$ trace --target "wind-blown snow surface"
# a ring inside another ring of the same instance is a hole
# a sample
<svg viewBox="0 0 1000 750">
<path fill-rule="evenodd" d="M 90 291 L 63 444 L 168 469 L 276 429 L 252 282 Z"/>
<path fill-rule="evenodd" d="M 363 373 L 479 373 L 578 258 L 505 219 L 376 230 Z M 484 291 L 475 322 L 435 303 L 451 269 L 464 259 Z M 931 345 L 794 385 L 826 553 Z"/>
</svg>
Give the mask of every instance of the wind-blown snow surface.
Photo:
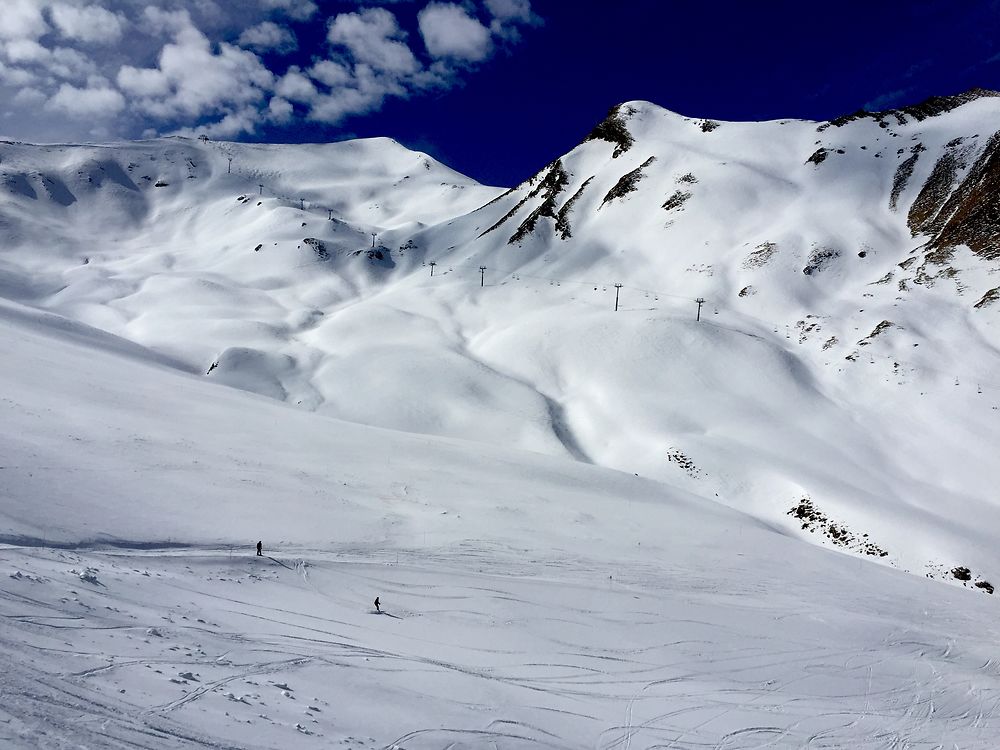
<svg viewBox="0 0 1000 750">
<path fill-rule="evenodd" d="M 0 369 L 4 426 L 4 524 L 16 534 L 0 551 L 0 690 L 0 739 L 14 747 L 282 747 L 505 748 L 995 747 L 999 670 L 995 656 L 995 608 L 991 599 L 803 543 L 732 509 L 630 474 L 503 448 L 387 432 L 306 413 L 172 369 L 170 363 L 96 331 L 6 304 L 0 314 L 10 365 Z M 265 557 L 218 541 L 251 539 L 265 536 Z M 379 594 L 385 614 L 370 608 Z"/>
<path fill-rule="evenodd" d="M 920 122 L 705 124 L 638 102 L 617 110 L 628 148 L 607 128 L 511 192 L 482 186 L 385 138 L 320 146 L 248 146 L 176 139 L 104 146 L 0 145 L 0 420 L 0 557 L 12 577 L 0 584 L 4 702 L 0 736 L 22 746 L 282 746 L 517 747 L 995 747 L 994 601 L 971 586 L 997 576 L 997 406 L 996 261 L 977 246 L 942 252 L 912 228 L 914 207 L 946 197 L 985 153 L 1000 106 L 982 98 Z M 966 591 L 939 583 L 958 565 L 971 569 Z M 258 537 L 274 558 L 246 558 Z M 379 593 L 389 615 L 368 612 Z M 951 183 L 934 177 L 951 158 Z"/>
</svg>

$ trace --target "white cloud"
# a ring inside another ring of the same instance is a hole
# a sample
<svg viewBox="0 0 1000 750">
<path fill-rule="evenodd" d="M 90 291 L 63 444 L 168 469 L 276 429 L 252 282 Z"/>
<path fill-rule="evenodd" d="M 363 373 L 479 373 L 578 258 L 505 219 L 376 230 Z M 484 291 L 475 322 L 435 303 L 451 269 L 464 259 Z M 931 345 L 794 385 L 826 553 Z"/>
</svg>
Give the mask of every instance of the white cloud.
<svg viewBox="0 0 1000 750">
<path fill-rule="evenodd" d="M 340 63 L 329 60 L 323 60 L 318 62 L 309 69 L 308 74 L 315 80 L 331 88 L 338 87 L 349 83 L 352 77 L 351 71 L 346 67 Z"/>
<path fill-rule="evenodd" d="M 509 43 L 515 43 L 520 40 L 521 36 L 518 25 L 535 26 L 539 25 L 543 22 L 531 9 L 530 0 L 485 0 L 486 6 L 493 18 L 489 26 L 495 36 Z"/>
<path fill-rule="evenodd" d="M 375 70 L 401 75 L 415 73 L 421 66 L 405 42 L 406 34 L 399 28 L 395 15 L 383 8 L 369 8 L 356 13 L 342 13 L 331 20 L 328 31 L 328 39 L 332 44 L 345 47 L 355 62 L 369 66 Z"/>
<path fill-rule="evenodd" d="M 43 62 L 51 57 L 51 51 L 36 41 L 28 38 L 22 38 L 17 40 L 11 41 L 6 44 L 4 50 L 7 59 L 11 62 L 17 64 L 31 64 Z"/>
<path fill-rule="evenodd" d="M 38 39 L 48 31 L 49 27 L 42 15 L 43 3 L 33 0 L 3 0 L 3 6 L 0 10 L 0 39 Z"/>
<path fill-rule="evenodd" d="M 107 84 L 80 88 L 64 82 L 57 91 L 46 104 L 46 108 L 77 118 L 105 118 L 116 115 L 125 108 L 125 100 L 121 93 L 111 88 Z"/>
<path fill-rule="evenodd" d="M 136 103 L 138 110 L 162 119 L 196 118 L 215 113 L 232 112 L 234 107 L 242 109 L 248 104 L 262 100 L 265 92 L 273 86 L 273 76 L 255 54 L 226 43 L 220 43 L 216 53 L 210 40 L 191 24 L 189 16 L 182 22 L 176 16 L 166 17 L 157 13 L 150 15 L 150 20 L 174 31 L 174 40 L 163 47 L 157 68 L 141 68 L 122 66 L 117 77 L 117 83 L 122 90 L 139 98 Z"/>
<path fill-rule="evenodd" d="M 180 33 L 189 28 L 194 28 L 190 13 L 187 9 L 168 11 L 161 10 L 153 6 L 147 6 L 143 13 L 145 25 L 150 32 L 157 34 L 163 34 L 172 35 Z"/>
<path fill-rule="evenodd" d="M 121 89 L 134 96 L 152 98 L 165 96 L 171 91 L 169 79 L 158 69 L 141 69 L 128 66 L 123 66 L 118 72 L 117 83 Z"/>
<path fill-rule="evenodd" d="M 77 6 L 61 2 L 53 5 L 50 10 L 51 20 L 64 38 L 94 43 L 112 43 L 120 39 L 127 24 L 125 17 L 122 13 L 115 13 L 96 5 Z"/>
<path fill-rule="evenodd" d="M 354 0 L 358 8 L 327 18 L 324 48 L 303 51 L 296 59 L 271 65 L 278 55 L 294 51 L 307 34 L 296 35 L 300 22 L 320 23 L 316 0 L 0 0 L 0 118 L 8 132 L 29 139 L 69 140 L 104 133 L 128 138 L 147 131 L 204 133 L 221 137 L 239 137 L 266 124 L 288 126 L 304 118 L 334 126 L 349 117 L 377 111 L 388 98 L 408 99 L 435 88 L 448 89 L 489 57 L 500 42 L 506 50 L 517 37 L 519 27 L 538 22 L 527 0 Z M 409 36 L 395 14 L 387 9 L 387 5 L 419 29 L 419 38 Z M 38 118 L 39 107 L 67 116 Z M 255 52 L 266 53 L 270 69 Z"/>
<path fill-rule="evenodd" d="M 294 114 L 294 109 L 292 104 L 286 100 L 279 97 L 273 97 L 268 104 L 267 115 L 269 121 L 279 124 L 284 124 L 289 122 L 292 118 Z"/>
<path fill-rule="evenodd" d="M 193 128 L 185 128 L 175 132 L 179 135 L 205 135 L 215 138 L 233 138 L 245 133 L 250 134 L 254 132 L 260 120 L 260 114 L 256 108 L 246 107 L 229 113 L 219 121 Z"/>
<path fill-rule="evenodd" d="M 266 21 L 242 31 L 238 41 L 242 47 L 249 47 L 258 51 L 264 51 L 273 50 L 284 53 L 296 49 L 297 45 L 295 35 L 287 28 L 270 21 Z"/>
<path fill-rule="evenodd" d="M 297 68 L 293 67 L 277 82 L 274 91 L 280 97 L 293 102 L 309 102 L 315 100 L 318 94 L 317 90 L 312 81 Z"/>
<path fill-rule="evenodd" d="M 485 0 L 485 4 L 491 15 L 498 20 L 520 22 L 528 24 L 537 24 L 540 19 L 532 12 L 530 0 Z"/>
<path fill-rule="evenodd" d="M 75 80 L 82 80 L 97 72 L 97 68 L 91 59 L 77 50 L 66 47 L 48 48 L 37 42 L 29 39 L 21 39 L 6 43 L 5 54 L 10 62 L 24 66 L 39 68 L 45 73 L 60 79 Z"/>
<path fill-rule="evenodd" d="M 19 67 L 11 67 L 0 60 L 0 85 L 18 87 L 35 85 L 37 81 L 37 77 L 34 73 Z"/>
<path fill-rule="evenodd" d="M 432 2 L 418 13 L 419 28 L 428 52 L 435 58 L 447 57 L 470 62 L 478 62 L 488 58 L 492 51 L 491 32 L 475 18 L 469 15 L 462 6 L 449 3 Z"/>
<path fill-rule="evenodd" d="M 39 89 L 30 87 L 26 87 L 19 90 L 12 100 L 20 106 L 34 108 L 42 105 L 46 102 L 48 98 L 44 92 Z"/>
<path fill-rule="evenodd" d="M 260 3 L 263 8 L 270 10 L 282 10 L 291 18 L 301 21 L 307 20 L 313 16 L 318 9 L 316 3 L 311 0 L 260 0 Z"/>
</svg>

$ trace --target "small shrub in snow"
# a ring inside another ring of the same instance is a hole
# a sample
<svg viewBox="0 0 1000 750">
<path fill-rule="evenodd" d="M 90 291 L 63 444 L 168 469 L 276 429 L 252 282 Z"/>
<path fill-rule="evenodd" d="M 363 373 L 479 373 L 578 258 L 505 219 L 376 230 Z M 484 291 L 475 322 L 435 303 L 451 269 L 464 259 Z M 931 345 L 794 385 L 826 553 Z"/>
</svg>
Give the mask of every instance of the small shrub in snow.
<svg viewBox="0 0 1000 750">
<path fill-rule="evenodd" d="M 685 191 L 677 190 L 668 198 L 662 206 L 662 208 L 668 211 L 681 208 L 691 197 L 691 193 Z"/>
<path fill-rule="evenodd" d="M 825 269 L 834 260 L 840 256 L 840 252 L 831 248 L 815 248 L 810 255 L 807 264 L 803 269 L 804 275 L 812 275 Z"/>
<path fill-rule="evenodd" d="M 773 242 L 764 242 L 757 246 L 748 256 L 744 261 L 742 265 L 746 269 L 763 267 L 770 260 L 777 251 L 777 244 Z"/>
<path fill-rule="evenodd" d="M 71 570 L 71 573 L 76 574 L 80 580 L 88 583 L 95 584 L 99 583 L 97 574 L 98 572 L 96 568 L 87 567 L 81 571 Z"/>
<path fill-rule="evenodd" d="M 869 540 L 867 534 L 862 534 L 860 538 L 853 532 L 842 524 L 836 524 L 819 509 L 808 496 L 801 499 L 788 513 L 800 521 L 802 530 L 813 532 L 818 531 L 836 545 L 847 548 L 865 555 L 877 557 L 885 557 L 889 554 L 877 544 Z"/>
</svg>

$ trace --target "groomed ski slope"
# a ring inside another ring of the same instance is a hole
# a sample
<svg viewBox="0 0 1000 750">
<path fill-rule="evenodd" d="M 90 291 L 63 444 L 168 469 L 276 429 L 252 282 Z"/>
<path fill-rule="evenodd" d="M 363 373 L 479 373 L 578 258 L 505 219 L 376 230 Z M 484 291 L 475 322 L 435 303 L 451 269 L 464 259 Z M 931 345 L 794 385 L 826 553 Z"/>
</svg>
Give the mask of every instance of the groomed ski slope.
<svg viewBox="0 0 1000 750">
<path fill-rule="evenodd" d="M 305 412 L 186 373 L 163 356 L 59 317 L 4 302 L 0 323 L 8 356 L 0 371 L 4 547 L 0 548 L 0 745 L 38 748 L 641 748 L 994 748 L 998 732 L 994 599 L 808 544 L 745 514 L 634 474 L 488 445 L 380 430 Z M 370 604 L 378 594 L 387 613 L 375 615 Z M 265 557 L 252 554 L 257 538 L 264 540 Z"/>
</svg>

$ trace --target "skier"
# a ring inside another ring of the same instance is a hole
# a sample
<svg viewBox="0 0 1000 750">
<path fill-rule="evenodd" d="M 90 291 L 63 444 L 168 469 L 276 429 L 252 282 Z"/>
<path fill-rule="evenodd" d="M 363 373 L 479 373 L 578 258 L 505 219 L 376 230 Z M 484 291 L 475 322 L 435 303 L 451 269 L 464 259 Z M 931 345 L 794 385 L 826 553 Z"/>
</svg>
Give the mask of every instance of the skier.
<svg viewBox="0 0 1000 750">
<path fill-rule="evenodd" d="M 259 541 L 256 544 L 256 552 L 257 556 L 262 556 L 262 543 L 263 542 Z"/>
<path fill-rule="evenodd" d="M 377 596 L 374 601 L 374 605 L 378 613 L 381 613 L 380 606 L 380 601 L 378 596 Z"/>
</svg>

